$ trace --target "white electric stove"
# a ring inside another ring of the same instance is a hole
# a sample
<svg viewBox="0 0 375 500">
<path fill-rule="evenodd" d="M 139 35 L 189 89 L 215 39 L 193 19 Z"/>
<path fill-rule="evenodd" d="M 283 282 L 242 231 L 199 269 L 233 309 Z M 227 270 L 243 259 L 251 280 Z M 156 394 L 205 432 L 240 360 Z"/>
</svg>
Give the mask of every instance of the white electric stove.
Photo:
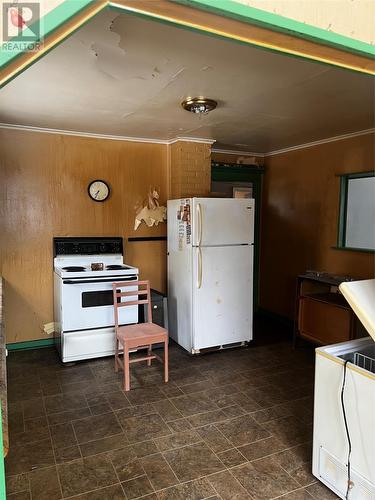
<svg viewBox="0 0 375 500">
<path fill-rule="evenodd" d="M 115 237 L 91 238 L 73 238 L 54 238 L 54 303 L 55 343 L 63 362 L 70 362 L 85 359 L 113 355 L 115 348 L 113 298 L 112 283 L 117 282 L 138 281 L 138 269 L 123 263 L 123 245 L 122 238 Z M 127 324 L 138 323 L 138 310 L 137 305 L 119 309 L 119 324 Z M 95 264 L 102 268 L 93 271 Z M 131 296 L 126 300 L 132 300 Z"/>
</svg>

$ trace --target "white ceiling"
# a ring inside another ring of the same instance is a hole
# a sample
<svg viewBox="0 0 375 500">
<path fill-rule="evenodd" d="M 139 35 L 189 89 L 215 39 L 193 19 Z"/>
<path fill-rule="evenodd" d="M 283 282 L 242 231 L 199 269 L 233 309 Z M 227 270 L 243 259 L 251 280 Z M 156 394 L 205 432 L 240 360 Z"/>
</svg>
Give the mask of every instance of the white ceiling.
<svg viewBox="0 0 375 500">
<path fill-rule="evenodd" d="M 368 76 L 251 47 L 131 16 L 105 11 L 37 63 L 0 90 L 0 122 L 94 133 L 168 140 L 178 136 L 216 139 L 216 147 L 257 152 L 266 152 L 374 127 L 374 79 Z M 182 99 L 201 95 L 215 99 L 219 102 L 218 108 L 207 116 L 199 117 L 185 111 L 179 106 Z"/>
</svg>

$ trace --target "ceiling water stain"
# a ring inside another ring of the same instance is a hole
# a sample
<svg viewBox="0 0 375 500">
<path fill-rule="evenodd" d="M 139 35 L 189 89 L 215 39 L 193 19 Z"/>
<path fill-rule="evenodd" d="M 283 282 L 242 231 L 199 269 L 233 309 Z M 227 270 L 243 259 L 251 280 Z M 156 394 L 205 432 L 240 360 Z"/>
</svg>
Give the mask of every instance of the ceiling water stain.
<svg viewBox="0 0 375 500">
<path fill-rule="evenodd" d="M 118 63 L 118 59 L 112 52 L 108 47 L 98 44 L 92 44 L 90 49 L 95 58 L 95 64 L 100 73 L 113 80 L 119 80 L 119 77 L 116 73 L 116 66 Z"/>
<path fill-rule="evenodd" d="M 124 19 L 121 15 L 119 15 L 114 18 L 110 24 L 110 31 L 118 35 L 118 47 L 124 50 L 126 49 L 126 39 L 127 37 L 126 26 L 124 22 L 123 23 Z"/>
<path fill-rule="evenodd" d="M 124 47 L 121 47 L 121 37 L 114 28 L 116 20 L 120 16 L 117 16 L 107 21 L 107 28 L 102 37 L 95 42 L 91 44 L 90 48 L 96 57 L 96 65 L 98 70 L 103 74 L 113 80 L 121 80 L 122 76 L 117 69 L 124 65 L 124 58 L 126 55 L 126 51 Z"/>
</svg>

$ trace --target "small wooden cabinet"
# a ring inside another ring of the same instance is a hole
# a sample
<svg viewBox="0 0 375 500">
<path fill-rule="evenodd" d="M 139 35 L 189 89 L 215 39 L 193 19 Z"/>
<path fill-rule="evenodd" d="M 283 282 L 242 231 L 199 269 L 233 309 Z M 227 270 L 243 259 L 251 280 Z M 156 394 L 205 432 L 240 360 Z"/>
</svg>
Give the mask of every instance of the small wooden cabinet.
<svg viewBox="0 0 375 500">
<path fill-rule="evenodd" d="M 301 337 L 320 345 L 332 344 L 347 341 L 354 338 L 355 324 L 356 320 L 355 315 L 344 297 L 338 290 L 338 285 L 342 282 L 349 279 L 347 277 L 335 276 L 324 273 L 307 273 L 297 277 L 296 310 L 294 332 L 294 344 L 300 336 Z"/>
</svg>

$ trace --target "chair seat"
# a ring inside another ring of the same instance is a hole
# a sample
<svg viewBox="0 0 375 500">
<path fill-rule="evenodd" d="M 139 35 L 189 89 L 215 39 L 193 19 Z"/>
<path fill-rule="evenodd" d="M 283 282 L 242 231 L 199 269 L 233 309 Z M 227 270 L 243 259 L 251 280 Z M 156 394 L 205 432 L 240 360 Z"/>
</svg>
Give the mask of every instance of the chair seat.
<svg viewBox="0 0 375 500">
<path fill-rule="evenodd" d="M 121 368 L 124 373 L 124 391 L 130 391 L 130 364 L 146 361 L 149 368 L 152 364 L 152 360 L 156 359 L 164 364 L 164 382 L 168 383 L 168 343 L 169 339 L 167 330 L 152 322 L 152 308 L 150 282 L 147 279 L 142 281 L 133 281 L 112 283 L 113 291 L 114 316 L 116 337 L 115 340 L 115 373 Z M 119 326 L 119 308 L 130 306 L 144 305 L 147 304 L 147 318 L 150 322 L 131 325 Z M 152 351 L 154 344 L 164 344 L 164 357 L 162 358 Z M 147 355 L 142 355 L 130 358 L 130 353 L 134 350 L 147 349 Z M 122 344 L 122 361 L 120 358 L 120 344 Z M 128 297 L 132 299 L 123 301 L 123 297 Z M 136 294 L 138 300 L 133 300 Z"/>
<path fill-rule="evenodd" d="M 167 330 L 154 323 L 140 323 L 142 324 L 127 325 L 119 327 L 117 333 L 117 337 L 122 344 L 126 341 L 130 341 L 133 345 L 134 342 L 139 342 L 139 346 L 148 344 L 153 342 L 157 342 L 163 340 L 168 334 Z"/>
</svg>

